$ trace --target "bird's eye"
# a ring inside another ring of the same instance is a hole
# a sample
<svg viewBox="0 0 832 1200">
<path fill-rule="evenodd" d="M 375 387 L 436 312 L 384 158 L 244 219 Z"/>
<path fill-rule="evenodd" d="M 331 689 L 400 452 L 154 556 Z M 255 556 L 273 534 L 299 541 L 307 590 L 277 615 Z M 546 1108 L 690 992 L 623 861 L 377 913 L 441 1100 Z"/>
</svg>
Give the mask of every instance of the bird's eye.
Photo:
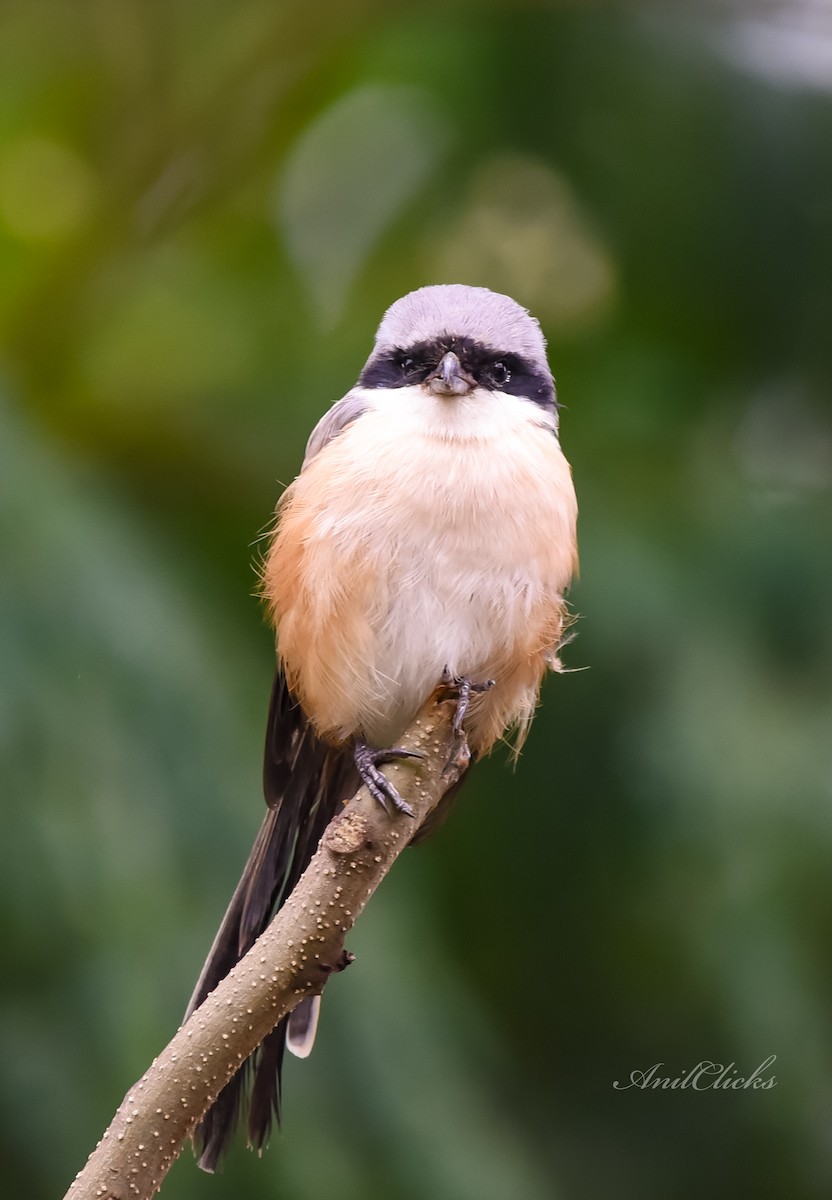
<svg viewBox="0 0 832 1200">
<path fill-rule="evenodd" d="M 502 387 L 510 381 L 511 377 L 511 373 L 505 362 L 498 361 L 491 364 L 488 369 L 488 375 L 495 386 Z"/>
<path fill-rule="evenodd" d="M 413 358 L 403 355 L 398 358 L 397 363 L 403 374 L 408 375 L 414 370 L 415 364 Z"/>
</svg>

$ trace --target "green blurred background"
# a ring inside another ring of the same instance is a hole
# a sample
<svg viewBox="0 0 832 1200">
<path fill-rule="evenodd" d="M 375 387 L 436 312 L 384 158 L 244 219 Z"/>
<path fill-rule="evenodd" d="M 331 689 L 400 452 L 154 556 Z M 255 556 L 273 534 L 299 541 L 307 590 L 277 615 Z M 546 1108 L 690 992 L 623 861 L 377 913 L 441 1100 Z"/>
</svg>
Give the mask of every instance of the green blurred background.
<svg viewBox="0 0 832 1200">
<path fill-rule="evenodd" d="M 203 1176 L 186 1152 L 163 1187 L 166 1197 L 493 1200 L 604 1197 L 822 1197 L 832 1192 L 832 554 L 832 15 L 820 4 L 689 5 L 276 3 L 272 0 L 7 0 L 0 16 L 0 718 L 3 878 L 0 1157 L 10 1196 L 59 1197 L 130 1086 L 174 1031 L 261 817 L 260 751 L 274 652 L 253 593 L 255 547 L 316 419 L 355 379 L 382 311 L 399 294 L 429 282 L 461 281 L 508 291 L 543 320 L 563 406 L 562 436 L 581 498 L 582 575 L 572 599 L 581 617 L 564 676 L 553 678 L 516 774 L 502 751 L 478 770 L 442 834 L 402 859 L 348 941 L 359 961 L 329 987 L 316 1054 L 287 1068 L 285 1126 L 262 1161 L 238 1148 L 220 1177 Z M 748 1073 L 776 1054 L 771 1091 L 615 1091 L 612 1083 L 659 1062 L 672 1077 L 709 1058 Z"/>
</svg>

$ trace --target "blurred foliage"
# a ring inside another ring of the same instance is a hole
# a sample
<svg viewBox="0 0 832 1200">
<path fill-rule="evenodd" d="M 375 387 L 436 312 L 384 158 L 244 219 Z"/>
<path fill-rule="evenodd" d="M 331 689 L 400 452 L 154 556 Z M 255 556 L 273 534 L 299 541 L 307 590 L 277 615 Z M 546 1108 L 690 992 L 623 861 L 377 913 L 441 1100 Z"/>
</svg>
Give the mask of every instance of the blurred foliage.
<svg viewBox="0 0 832 1200">
<path fill-rule="evenodd" d="M 832 1186 L 832 795 L 832 555 L 832 427 L 829 325 L 832 308 L 832 26 L 821 5 L 389 5 L 210 0 L 7 0 L 0 15 L 0 537 L 0 740 L 4 797 L 0 1153 L 9 1191 L 39 1200 L 62 1192 L 129 1087 L 174 1030 L 260 818 L 260 747 L 273 655 L 253 594 L 252 550 L 317 418 L 355 379 L 383 308 L 401 293 L 428 282 L 461 281 L 507 290 L 542 317 L 560 390 L 564 447 L 573 463 L 582 507 L 578 638 L 566 653 L 574 673 L 553 680 L 516 775 L 501 754 L 478 770 L 448 825 L 427 848 L 406 854 L 349 941 L 359 962 L 328 990 L 317 1053 L 288 1069 L 285 1127 L 262 1162 L 239 1149 L 216 1180 L 201 1175 L 186 1153 L 165 1185 L 165 1196 L 465 1198 L 827 1196 Z M 614 1091 L 613 1082 L 660 1061 L 672 1077 L 709 1058 L 748 1073 L 776 1053 L 772 1091 Z"/>
</svg>

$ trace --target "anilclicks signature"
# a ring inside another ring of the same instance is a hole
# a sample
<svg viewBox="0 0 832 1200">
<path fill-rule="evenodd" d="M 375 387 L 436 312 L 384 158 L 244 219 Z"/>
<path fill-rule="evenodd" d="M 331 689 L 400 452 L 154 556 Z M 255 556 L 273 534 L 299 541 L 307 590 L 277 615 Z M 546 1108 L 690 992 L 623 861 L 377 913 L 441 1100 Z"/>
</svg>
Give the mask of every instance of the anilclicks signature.
<svg viewBox="0 0 832 1200">
<path fill-rule="evenodd" d="M 729 1090 L 770 1089 L 777 1085 L 776 1075 L 766 1074 L 776 1061 L 776 1055 L 771 1055 L 765 1060 L 749 1075 L 740 1075 L 733 1061 L 727 1065 L 709 1060 L 702 1060 L 688 1072 L 674 1077 L 658 1073 L 664 1065 L 661 1061 L 646 1070 L 632 1070 L 627 1081 L 613 1080 L 613 1087 L 616 1091 L 636 1088 L 643 1090 Z"/>
</svg>

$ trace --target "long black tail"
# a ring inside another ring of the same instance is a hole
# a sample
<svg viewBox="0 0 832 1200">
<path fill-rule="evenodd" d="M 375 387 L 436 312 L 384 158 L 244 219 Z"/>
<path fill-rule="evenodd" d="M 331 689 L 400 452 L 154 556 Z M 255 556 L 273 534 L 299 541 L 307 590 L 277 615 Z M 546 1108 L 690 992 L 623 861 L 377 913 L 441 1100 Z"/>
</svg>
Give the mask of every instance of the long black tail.
<svg viewBox="0 0 832 1200">
<path fill-rule="evenodd" d="M 278 670 L 274 681 L 268 719 L 264 763 L 264 788 L 268 810 L 188 1006 L 187 1018 L 251 947 L 295 885 L 314 853 L 326 827 L 343 802 L 356 792 L 359 780 L 350 751 L 327 746 L 316 736 Z M 214 1171 L 229 1143 L 237 1121 L 247 1111 L 248 1143 L 260 1150 L 268 1139 L 273 1120 L 280 1117 L 281 1077 L 287 1019 L 283 1019 L 226 1086 L 193 1134 L 201 1168 Z"/>
</svg>

